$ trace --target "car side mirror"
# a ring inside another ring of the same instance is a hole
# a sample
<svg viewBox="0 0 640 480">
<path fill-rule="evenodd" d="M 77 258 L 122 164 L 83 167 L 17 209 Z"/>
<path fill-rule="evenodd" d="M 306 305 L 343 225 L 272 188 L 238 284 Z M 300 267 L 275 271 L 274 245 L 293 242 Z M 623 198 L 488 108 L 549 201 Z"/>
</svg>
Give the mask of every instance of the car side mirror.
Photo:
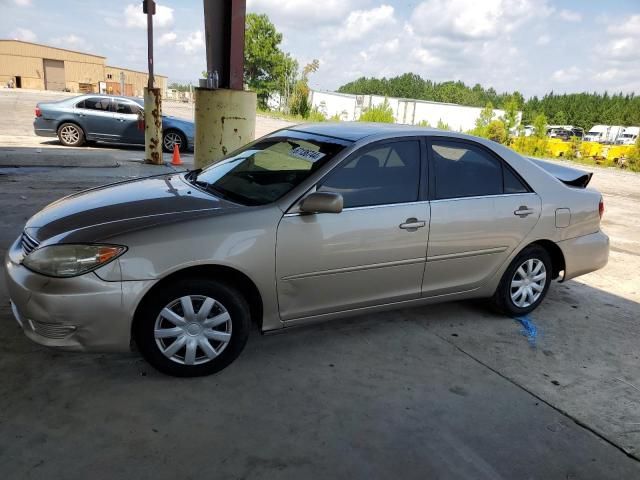
<svg viewBox="0 0 640 480">
<path fill-rule="evenodd" d="M 329 192 L 315 192 L 308 195 L 302 202 L 300 206 L 301 212 L 308 213 L 340 213 L 343 209 L 343 197 L 339 193 Z"/>
</svg>

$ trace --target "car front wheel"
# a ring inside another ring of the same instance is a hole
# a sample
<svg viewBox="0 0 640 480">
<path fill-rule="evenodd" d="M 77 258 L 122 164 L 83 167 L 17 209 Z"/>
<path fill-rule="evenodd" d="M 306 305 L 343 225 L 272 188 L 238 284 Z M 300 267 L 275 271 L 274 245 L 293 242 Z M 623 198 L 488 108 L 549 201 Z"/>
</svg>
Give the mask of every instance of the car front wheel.
<svg viewBox="0 0 640 480">
<path fill-rule="evenodd" d="M 77 125 L 73 123 L 63 123 L 58 129 L 58 136 L 60 141 L 64 146 L 68 146 L 75 147 L 80 146 L 84 143 L 85 139 L 84 133 L 82 129 Z"/>
<path fill-rule="evenodd" d="M 511 263 L 504 274 L 492 300 L 493 305 L 500 311 L 511 316 L 518 316 L 528 314 L 540 305 L 547 293 L 552 279 L 552 265 L 550 256 L 544 248 L 533 245 L 524 249 Z"/>
<path fill-rule="evenodd" d="M 178 280 L 153 292 L 148 300 L 142 304 L 136 316 L 134 327 L 134 337 L 142 354 L 149 363 L 161 372 L 171 375 L 185 377 L 209 375 L 226 367 L 242 352 L 247 340 L 250 327 L 250 315 L 247 303 L 239 292 L 216 281 L 204 278 Z"/>
</svg>

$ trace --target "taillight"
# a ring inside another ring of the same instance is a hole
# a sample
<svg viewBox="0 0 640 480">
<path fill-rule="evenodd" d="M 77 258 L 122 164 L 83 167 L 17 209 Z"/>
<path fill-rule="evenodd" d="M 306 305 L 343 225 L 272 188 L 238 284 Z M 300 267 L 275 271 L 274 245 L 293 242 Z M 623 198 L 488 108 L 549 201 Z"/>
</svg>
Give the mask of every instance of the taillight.
<svg viewBox="0 0 640 480">
<path fill-rule="evenodd" d="M 40 108 L 37 106 L 35 109 L 35 116 L 37 117 L 41 117 L 42 115 Z"/>
<path fill-rule="evenodd" d="M 602 197 L 601 196 L 599 203 L 599 213 L 600 219 L 602 219 L 604 212 L 604 202 Z"/>
</svg>

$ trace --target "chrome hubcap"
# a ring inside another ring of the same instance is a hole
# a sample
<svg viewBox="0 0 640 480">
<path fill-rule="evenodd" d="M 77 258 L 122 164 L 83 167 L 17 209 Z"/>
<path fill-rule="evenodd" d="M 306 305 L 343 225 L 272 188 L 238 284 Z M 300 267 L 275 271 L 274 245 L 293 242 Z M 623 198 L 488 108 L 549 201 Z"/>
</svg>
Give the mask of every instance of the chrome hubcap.
<svg viewBox="0 0 640 480">
<path fill-rule="evenodd" d="M 173 150 L 176 144 L 180 150 L 182 143 L 182 139 L 180 135 L 174 132 L 168 132 L 164 137 L 164 145 L 167 150 Z"/>
<path fill-rule="evenodd" d="M 79 138 L 80 138 L 80 134 L 77 128 L 71 125 L 65 125 L 60 131 L 60 135 L 65 142 L 71 144 L 78 142 Z"/>
<path fill-rule="evenodd" d="M 232 332 L 232 325 L 231 318 L 225 307 L 213 298 L 199 295 L 192 295 L 175 299 L 162 309 L 156 320 L 154 327 L 154 336 L 157 346 L 165 356 L 176 363 L 188 365 L 196 365 L 206 363 L 212 360 L 222 353 L 229 343 Z"/>
<path fill-rule="evenodd" d="M 510 287 L 510 294 L 512 302 L 518 307 L 523 308 L 529 307 L 539 299 L 545 287 L 547 275 L 544 263 L 538 259 L 530 259 L 522 263 L 516 271 L 512 279 Z"/>
</svg>

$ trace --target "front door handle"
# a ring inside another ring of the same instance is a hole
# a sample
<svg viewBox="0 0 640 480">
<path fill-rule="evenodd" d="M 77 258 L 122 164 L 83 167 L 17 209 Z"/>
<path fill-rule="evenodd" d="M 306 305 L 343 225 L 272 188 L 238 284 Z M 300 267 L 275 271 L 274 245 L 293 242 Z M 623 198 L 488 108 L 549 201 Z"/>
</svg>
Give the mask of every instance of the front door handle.
<svg viewBox="0 0 640 480">
<path fill-rule="evenodd" d="M 529 215 L 535 213 L 535 211 L 527 206 L 521 206 L 517 209 L 519 210 L 514 211 L 514 215 L 521 217 L 519 218 L 524 218 Z"/>
<path fill-rule="evenodd" d="M 399 225 L 399 228 L 402 229 L 410 231 L 415 231 L 419 228 L 421 228 L 425 227 L 426 223 L 425 221 L 412 217 L 413 218 L 408 218 L 405 222 Z"/>
</svg>

